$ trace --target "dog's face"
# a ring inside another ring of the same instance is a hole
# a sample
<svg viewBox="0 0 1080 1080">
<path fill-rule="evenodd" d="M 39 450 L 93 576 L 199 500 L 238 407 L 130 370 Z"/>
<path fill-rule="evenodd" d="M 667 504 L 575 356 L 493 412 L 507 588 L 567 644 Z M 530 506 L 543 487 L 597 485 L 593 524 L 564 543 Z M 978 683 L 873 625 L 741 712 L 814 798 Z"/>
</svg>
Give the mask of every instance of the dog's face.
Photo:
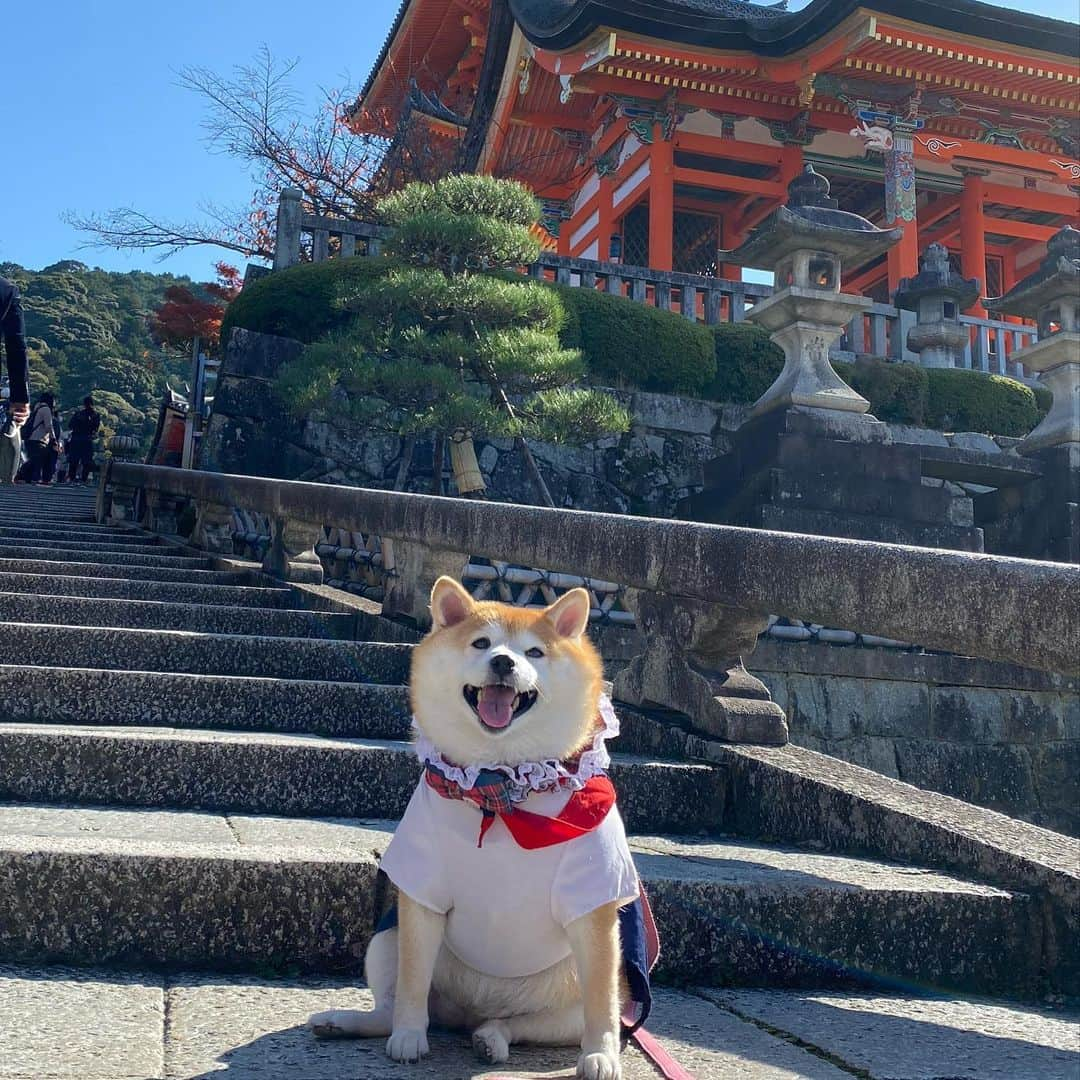
<svg viewBox="0 0 1080 1080">
<path fill-rule="evenodd" d="M 421 730 L 449 760 L 459 765 L 498 763 L 515 765 L 526 761 L 567 757 L 588 742 L 597 715 L 602 669 L 600 659 L 585 634 L 591 601 L 585 589 L 572 590 L 546 609 L 525 609 L 492 602 L 477 602 L 454 580 L 444 577 L 435 584 L 431 601 L 433 629 L 413 652 L 410 691 L 414 716 Z"/>
</svg>

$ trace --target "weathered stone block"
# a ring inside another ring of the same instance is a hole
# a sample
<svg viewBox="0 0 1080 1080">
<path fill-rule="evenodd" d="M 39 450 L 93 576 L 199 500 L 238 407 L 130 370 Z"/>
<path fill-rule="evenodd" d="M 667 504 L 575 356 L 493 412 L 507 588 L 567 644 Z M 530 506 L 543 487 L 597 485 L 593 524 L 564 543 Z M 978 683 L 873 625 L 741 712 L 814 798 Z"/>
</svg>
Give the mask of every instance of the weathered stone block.
<svg viewBox="0 0 1080 1080">
<path fill-rule="evenodd" d="M 1017 691 L 1003 697 L 1003 710 L 1001 740 L 1008 743 L 1025 743 L 1056 741 L 1066 737 L 1064 700 L 1062 695 L 1027 693 Z"/>
<path fill-rule="evenodd" d="M 670 395 L 663 395 L 640 392 L 633 395 L 631 408 L 638 423 L 656 429 L 702 435 L 711 435 L 719 420 L 722 406 L 700 400 Z"/>
<path fill-rule="evenodd" d="M 977 801 L 979 790 L 974 747 L 961 746 L 924 739 L 896 741 L 896 759 L 899 778 L 909 784 L 971 802 Z"/>
<path fill-rule="evenodd" d="M 814 746 L 800 739 L 796 741 L 810 749 L 822 749 L 831 755 L 840 757 L 851 763 L 889 777 L 899 778 L 899 772 L 897 763 L 896 740 L 890 737 L 870 736 L 856 736 L 838 743 L 827 743 L 823 748 Z"/>
<path fill-rule="evenodd" d="M 1001 695 L 990 690 L 968 687 L 961 688 L 939 687 L 932 692 L 930 707 L 932 734 L 938 738 L 966 744 L 985 743 L 1000 740 L 1004 729 L 1003 704 Z"/>
<path fill-rule="evenodd" d="M 305 346 L 294 339 L 259 333 L 235 327 L 226 346 L 221 376 L 230 376 L 239 378 L 248 377 L 267 379 L 273 378 L 281 367 L 298 360 Z"/>
</svg>

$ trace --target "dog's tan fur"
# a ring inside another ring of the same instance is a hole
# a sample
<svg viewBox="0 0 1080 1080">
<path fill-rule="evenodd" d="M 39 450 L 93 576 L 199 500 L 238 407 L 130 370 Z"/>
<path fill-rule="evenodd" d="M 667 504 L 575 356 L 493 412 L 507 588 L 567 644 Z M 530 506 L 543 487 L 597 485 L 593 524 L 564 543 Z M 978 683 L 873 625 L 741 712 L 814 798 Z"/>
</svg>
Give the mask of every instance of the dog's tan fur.
<svg viewBox="0 0 1080 1080">
<path fill-rule="evenodd" d="M 572 955 L 549 969 L 523 978 L 498 978 L 470 969 L 441 944 L 446 918 L 403 895 L 399 894 L 398 929 L 375 935 L 364 962 L 367 981 L 375 996 L 375 1010 L 365 1013 L 337 1010 L 313 1015 L 308 1024 L 321 1036 L 389 1036 L 386 1053 L 395 1060 L 413 1063 L 428 1053 L 428 1021 L 472 1030 L 476 1053 L 489 1064 L 506 1061 L 512 1043 L 581 1044 L 576 1074 L 584 1080 L 619 1080 L 620 987 L 617 905 L 608 904 L 566 926 Z M 433 630 L 414 651 L 410 686 L 416 724 L 448 760 L 461 764 L 498 762 L 513 765 L 528 761 L 568 757 L 591 741 L 602 684 L 602 662 L 586 635 L 590 600 L 584 589 L 572 590 L 548 608 L 540 611 L 475 600 L 451 578 L 440 578 L 432 593 Z M 461 693 L 463 684 L 482 685 L 481 658 L 470 644 L 480 636 L 490 639 L 492 650 L 509 652 L 516 661 L 514 675 L 519 691 L 536 690 L 537 698 L 531 709 L 502 732 L 482 726 Z M 544 655 L 531 663 L 525 653 L 538 648 Z"/>
</svg>

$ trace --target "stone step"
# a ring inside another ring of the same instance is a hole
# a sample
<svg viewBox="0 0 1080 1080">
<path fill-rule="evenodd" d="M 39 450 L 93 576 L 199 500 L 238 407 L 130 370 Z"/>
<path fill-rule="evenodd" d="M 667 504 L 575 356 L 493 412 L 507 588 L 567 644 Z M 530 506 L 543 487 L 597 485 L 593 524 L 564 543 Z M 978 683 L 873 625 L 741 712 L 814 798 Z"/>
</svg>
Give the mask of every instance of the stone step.
<svg viewBox="0 0 1080 1080">
<path fill-rule="evenodd" d="M 67 562 L 59 560 L 37 559 L 0 559 L 0 574 L 17 574 L 132 579 L 163 582 L 186 582 L 196 584 L 247 585 L 257 577 L 248 571 L 222 571 L 123 564 L 109 564 L 97 562 Z"/>
<path fill-rule="evenodd" d="M 0 592 L 20 592 L 28 594 L 114 599 L 147 600 L 196 604 L 285 609 L 297 602 L 293 591 L 283 587 L 264 587 L 118 578 L 0 572 Z"/>
<path fill-rule="evenodd" d="M 45 595 L 30 595 L 0 592 L 0 621 L 69 625 L 187 630 L 208 633 L 241 634 L 249 632 L 266 636 L 345 638 L 352 636 L 356 618 L 351 614 L 320 611 L 260 609 L 214 605 Z"/>
<path fill-rule="evenodd" d="M 156 538 L 152 539 L 140 535 L 119 540 L 115 537 L 105 537 L 99 540 L 68 539 L 60 529 L 56 534 L 41 538 L 24 539 L 13 537 L 0 537 L 0 549 L 16 547 L 31 555 L 38 550 L 53 550 L 76 552 L 84 557 L 100 553 L 136 553 L 156 555 L 167 554 L 180 554 L 183 549 Z"/>
<path fill-rule="evenodd" d="M 176 555 L 168 554 L 166 549 L 158 549 L 162 554 L 147 554 L 125 550 L 118 552 L 104 552 L 99 549 L 91 550 L 41 546 L 31 547 L 0 545 L 0 559 L 9 559 L 80 563 L 90 562 L 118 566 L 126 565 L 164 567 L 187 569 L 213 569 L 215 564 L 211 558 L 192 554 Z"/>
<path fill-rule="evenodd" d="M 139 530 L 110 526 L 100 526 L 91 523 L 82 524 L 67 519 L 49 522 L 29 521 L 7 523 L 0 521 L 0 543 L 18 543 L 22 539 L 50 539 L 60 536 L 68 540 L 92 542 L 99 539 L 106 542 L 156 542 L 156 537 Z"/>
<path fill-rule="evenodd" d="M 384 1039 L 319 1041 L 305 1029 L 309 1015 L 329 1008 L 371 1010 L 373 997 L 355 978 L 234 975 L 5 965 L 0 970 L 0 1014 L 10 1019 L 0 1031 L 0 1056 L 7 1076 L 21 1080 L 193 1080 L 231 1071 L 239 1080 L 400 1080 L 404 1076 L 421 1080 L 572 1078 L 577 1050 L 572 1047 L 514 1046 L 507 1064 L 491 1068 L 476 1061 L 467 1033 L 431 1031 L 429 1057 L 407 1069 L 384 1056 Z M 947 1076 L 961 1080 L 979 1080 L 1006 1075 L 1012 1080 L 1076 1080 L 1078 1011 L 997 1003 L 955 996 L 817 991 L 657 987 L 647 1029 L 696 1080 L 889 1080 Z M 659 1074 L 636 1046 L 629 1043 L 621 1053 L 622 1080 L 657 1080 Z M 40 1022 L 44 1014 L 65 1027 L 62 1040 Z"/>
<path fill-rule="evenodd" d="M 140 531 L 122 530 L 111 532 L 99 532 L 95 526 L 82 526 L 58 523 L 47 528 L 27 527 L 0 527 L 0 544 L 13 545 L 26 543 L 59 541 L 65 544 L 106 545 L 113 550 L 128 546 L 151 546 L 157 549 L 162 542 L 156 537 Z"/>
<path fill-rule="evenodd" d="M 85 527 L 96 527 L 96 520 L 93 512 L 37 510 L 28 508 L 20 510 L 8 508 L 0 510 L 0 522 L 6 525 L 17 526 L 38 523 L 47 526 L 59 522 L 75 523 Z M 120 528 L 120 526 L 107 526 L 111 528 Z"/>
<path fill-rule="evenodd" d="M 430 1031 L 430 1057 L 405 1068 L 384 1056 L 384 1039 L 319 1041 L 305 1029 L 310 1014 L 330 1008 L 371 1010 L 373 997 L 355 978 L 239 975 L 7 966 L 0 968 L 0 1014 L 11 1019 L 0 1032 L 0 1055 L 9 1078 L 43 1080 L 190 1080 L 232 1073 L 239 1080 L 401 1080 L 402 1076 L 422 1080 L 571 1080 L 577 1048 L 515 1045 L 507 1064 L 489 1067 L 476 1061 L 467 1033 Z M 891 1080 L 947 1076 L 961 1080 L 981 1080 L 1008 1074 L 1010 1080 L 1076 1080 L 1076 1011 L 1002 1004 L 945 995 L 870 994 L 847 991 L 773 991 L 657 988 L 647 1030 L 697 1080 Z M 622 1080 L 657 1080 L 659 1074 L 637 1047 L 629 1043 L 621 1053 Z M 44 1014 L 64 1025 L 62 1040 L 40 1022 Z"/>
<path fill-rule="evenodd" d="M 149 724 L 180 728 L 312 733 L 331 736 L 399 739 L 408 737 L 410 712 L 406 687 L 331 681 L 56 667 L 30 667 L 0 664 L 0 701 L 4 701 L 4 719 L 17 722 L 120 726 Z"/>
<path fill-rule="evenodd" d="M 352 819 L 305 819 L 150 810 L 20 805 L 0 809 L 0 961 L 34 963 L 117 964 L 232 969 L 296 966 L 307 971 L 356 970 L 375 920 L 377 855 L 388 844 L 390 824 Z M 1030 942 L 1039 931 L 1039 907 L 1030 897 L 912 867 L 741 843 L 689 843 L 662 837 L 630 837 L 665 942 L 657 981 L 768 987 L 845 985 L 875 979 L 990 993 L 1030 991 L 1036 975 Z"/>
<path fill-rule="evenodd" d="M 419 777 L 419 766 L 407 742 L 333 739 L 316 736 L 212 731 L 182 731 L 159 727 L 120 728 L 0 723 L 0 802 L 38 802 L 216 811 L 234 813 L 398 819 L 404 812 Z M 724 808 L 723 772 L 703 764 L 662 762 L 617 754 L 610 768 L 628 829 L 640 831 L 655 830 L 679 835 L 698 834 L 717 829 Z"/>
<path fill-rule="evenodd" d="M 18 657 L 23 665 L 106 669 L 116 671 L 160 672 L 391 684 L 404 684 L 408 678 L 411 646 L 406 645 L 320 639 L 216 634 L 166 630 L 71 626 L 9 622 L 0 624 L 0 639 L 11 657 Z"/>
</svg>

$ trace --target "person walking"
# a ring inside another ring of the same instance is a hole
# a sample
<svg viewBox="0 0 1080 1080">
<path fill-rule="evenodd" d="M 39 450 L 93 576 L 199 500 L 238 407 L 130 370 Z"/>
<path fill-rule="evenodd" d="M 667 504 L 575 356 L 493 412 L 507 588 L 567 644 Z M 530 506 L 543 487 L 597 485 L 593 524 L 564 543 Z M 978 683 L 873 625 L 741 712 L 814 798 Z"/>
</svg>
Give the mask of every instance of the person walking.
<svg viewBox="0 0 1080 1080">
<path fill-rule="evenodd" d="M 83 400 L 83 407 L 72 416 L 70 423 L 70 437 L 67 450 L 68 464 L 68 482 L 72 484 L 79 483 L 86 484 L 93 462 L 93 444 L 100 427 L 100 417 L 95 411 L 92 397 L 88 396 Z"/>
<path fill-rule="evenodd" d="M 19 291 L 15 284 L 6 278 L 0 277 L 0 337 L 3 341 L 9 379 L 8 418 L 18 424 L 24 423 L 29 415 L 28 369 L 25 337 L 25 321 Z"/>
<path fill-rule="evenodd" d="M 47 467 L 51 477 L 51 468 L 49 464 L 49 447 L 55 439 L 54 426 L 54 413 L 55 399 L 51 393 L 46 392 L 41 396 L 25 426 L 27 451 L 29 459 L 26 477 L 27 483 L 34 484 L 42 483 Z"/>
<path fill-rule="evenodd" d="M 47 485 L 52 484 L 55 477 L 62 446 L 62 423 L 59 411 L 54 406 L 52 418 L 52 438 L 47 442 L 42 471 L 42 483 Z"/>
</svg>

